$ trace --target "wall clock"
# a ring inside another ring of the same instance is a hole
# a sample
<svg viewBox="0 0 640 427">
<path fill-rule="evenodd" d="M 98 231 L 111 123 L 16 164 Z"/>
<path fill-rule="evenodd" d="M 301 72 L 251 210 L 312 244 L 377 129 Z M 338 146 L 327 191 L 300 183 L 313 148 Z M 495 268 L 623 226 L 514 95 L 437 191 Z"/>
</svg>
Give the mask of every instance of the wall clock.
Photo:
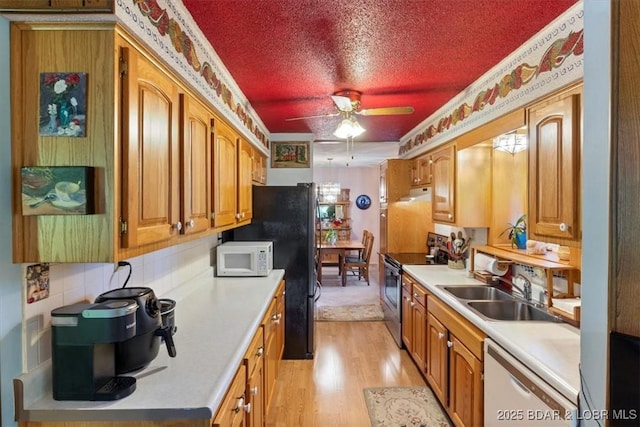
<svg viewBox="0 0 640 427">
<path fill-rule="evenodd" d="M 359 195 L 356 199 L 356 206 L 361 209 L 364 210 L 369 208 L 371 204 L 371 200 L 369 196 L 362 194 L 364 195 Z"/>
</svg>

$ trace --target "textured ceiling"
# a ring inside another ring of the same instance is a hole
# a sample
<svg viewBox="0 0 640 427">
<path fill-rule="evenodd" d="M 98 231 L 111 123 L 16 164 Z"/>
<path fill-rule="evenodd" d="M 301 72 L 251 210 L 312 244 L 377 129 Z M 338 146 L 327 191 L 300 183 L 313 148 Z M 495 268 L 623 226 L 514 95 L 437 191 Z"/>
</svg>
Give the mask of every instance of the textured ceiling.
<svg viewBox="0 0 640 427">
<path fill-rule="evenodd" d="M 340 117 L 324 117 L 290 121 L 285 118 L 336 113 L 330 95 L 338 90 L 351 89 L 362 91 L 362 108 L 413 106 L 416 112 L 405 116 L 357 116 L 366 131 L 357 142 L 396 142 L 470 84 L 574 4 L 577 0 L 319 0 L 182 0 L 185 5 L 267 128 L 270 133 L 312 133 L 316 142 L 336 140 L 333 134 Z M 391 144 L 396 152 L 398 144 Z"/>
</svg>

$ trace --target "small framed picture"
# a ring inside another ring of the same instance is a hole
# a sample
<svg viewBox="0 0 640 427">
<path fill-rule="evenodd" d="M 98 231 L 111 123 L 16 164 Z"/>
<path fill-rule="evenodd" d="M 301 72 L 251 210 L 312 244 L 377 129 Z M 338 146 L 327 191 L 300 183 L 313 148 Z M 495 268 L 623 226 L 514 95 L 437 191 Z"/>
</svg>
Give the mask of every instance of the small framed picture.
<svg viewBox="0 0 640 427">
<path fill-rule="evenodd" d="M 310 144 L 308 141 L 304 142 L 277 142 L 271 141 L 271 168 L 310 168 Z"/>
<path fill-rule="evenodd" d="M 39 132 L 41 136 L 86 137 L 86 118 L 87 112 L 86 104 L 87 96 L 86 92 L 87 82 L 87 74 L 80 72 L 45 72 L 40 74 L 40 115 Z"/>
<path fill-rule="evenodd" d="M 22 200 L 22 214 L 26 216 L 31 215 L 80 215 L 91 214 L 95 212 L 94 168 L 81 166 L 26 166 L 21 168 Z"/>
</svg>

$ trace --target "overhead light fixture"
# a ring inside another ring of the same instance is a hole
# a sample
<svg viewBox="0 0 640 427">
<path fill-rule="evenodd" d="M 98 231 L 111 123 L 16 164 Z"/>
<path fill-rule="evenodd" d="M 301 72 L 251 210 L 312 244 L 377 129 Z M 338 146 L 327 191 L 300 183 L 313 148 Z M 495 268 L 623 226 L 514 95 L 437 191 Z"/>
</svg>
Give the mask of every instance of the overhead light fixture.
<svg viewBox="0 0 640 427">
<path fill-rule="evenodd" d="M 341 186 L 339 182 L 329 181 L 331 182 L 323 182 L 318 185 L 318 193 L 320 201 L 333 203 L 337 201 L 340 195 L 341 191 Z M 328 157 L 327 160 L 329 161 L 330 175 L 333 176 L 333 171 L 331 163 L 334 158 Z"/>
<path fill-rule="evenodd" d="M 360 135 L 365 132 L 365 130 L 354 117 L 349 116 L 344 118 L 336 129 L 333 134 L 338 138 L 345 139 L 356 137 Z"/>
<path fill-rule="evenodd" d="M 526 149 L 527 147 L 527 138 L 526 134 L 521 133 L 517 133 L 517 131 L 513 131 L 499 136 L 493 140 L 493 148 L 496 150 L 505 152 L 513 155 Z"/>
</svg>

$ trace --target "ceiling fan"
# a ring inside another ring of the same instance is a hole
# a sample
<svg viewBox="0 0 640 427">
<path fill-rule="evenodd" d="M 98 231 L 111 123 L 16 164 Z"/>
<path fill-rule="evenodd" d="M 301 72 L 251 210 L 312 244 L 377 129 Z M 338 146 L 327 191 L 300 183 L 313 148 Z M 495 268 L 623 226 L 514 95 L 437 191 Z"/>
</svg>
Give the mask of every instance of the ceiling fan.
<svg viewBox="0 0 640 427">
<path fill-rule="evenodd" d="M 338 112 L 325 114 L 290 118 L 284 119 L 287 121 L 299 120 L 313 118 L 342 116 L 345 118 L 350 118 L 352 114 L 365 116 L 382 115 L 404 115 L 414 113 L 414 108 L 410 106 L 396 107 L 385 107 L 366 109 L 360 109 L 362 92 L 347 89 L 335 92 L 331 97 Z"/>
</svg>

